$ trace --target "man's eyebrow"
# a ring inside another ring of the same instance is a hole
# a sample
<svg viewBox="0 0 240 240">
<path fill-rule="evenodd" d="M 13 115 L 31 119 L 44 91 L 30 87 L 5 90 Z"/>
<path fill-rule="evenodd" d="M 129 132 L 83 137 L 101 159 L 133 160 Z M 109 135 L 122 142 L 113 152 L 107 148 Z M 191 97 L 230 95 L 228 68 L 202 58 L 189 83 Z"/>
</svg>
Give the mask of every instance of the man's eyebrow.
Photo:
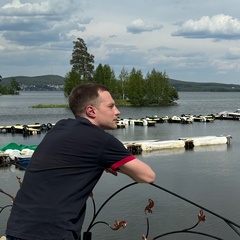
<svg viewBox="0 0 240 240">
<path fill-rule="evenodd" d="M 108 105 L 112 107 L 115 106 L 115 103 L 113 102 L 114 103 L 111 103 Z"/>
</svg>

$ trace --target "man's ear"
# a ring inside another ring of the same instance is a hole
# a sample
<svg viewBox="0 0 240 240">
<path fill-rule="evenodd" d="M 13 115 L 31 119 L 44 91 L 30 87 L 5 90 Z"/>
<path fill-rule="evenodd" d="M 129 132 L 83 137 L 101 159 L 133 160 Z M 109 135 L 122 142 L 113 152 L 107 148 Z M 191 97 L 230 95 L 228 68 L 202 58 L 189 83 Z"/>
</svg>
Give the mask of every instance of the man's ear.
<svg viewBox="0 0 240 240">
<path fill-rule="evenodd" d="M 89 117 L 94 118 L 96 114 L 96 110 L 95 107 L 94 107 L 90 105 L 89 104 L 86 108 L 86 115 Z"/>
</svg>

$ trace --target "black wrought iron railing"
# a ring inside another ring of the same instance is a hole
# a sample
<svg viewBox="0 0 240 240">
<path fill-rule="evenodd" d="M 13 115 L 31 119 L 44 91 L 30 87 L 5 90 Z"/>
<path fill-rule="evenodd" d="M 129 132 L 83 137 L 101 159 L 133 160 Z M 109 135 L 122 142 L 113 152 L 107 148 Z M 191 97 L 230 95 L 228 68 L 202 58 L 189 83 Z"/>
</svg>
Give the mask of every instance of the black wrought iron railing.
<svg viewBox="0 0 240 240">
<path fill-rule="evenodd" d="M 189 204 L 198 208 L 197 217 L 192 226 L 178 230 L 170 231 L 153 236 L 149 236 L 150 229 L 151 227 L 149 219 L 150 215 L 154 212 L 154 208 L 155 204 L 154 199 L 148 199 L 146 206 L 144 210 L 146 222 L 146 232 L 142 236 L 142 240 L 154 240 L 162 238 L 166 236 L 174 235 L 182 233 L 197 235 L 200 235 L 211 239 L 226 240 L 230 240 L 219 236 L 213 235 L 206 232 L 196 230 L 198 225 L 206 220 L 206 214 L 211 215 L 219 219 L 229 227 L 235 233 L 236 237 L 240 239 L 240 225 L 200 205 L 171 191 L 160 186 L 154 183 L 151 183 L 150 186 L 167 193 L 175 197 L 184 201 Z M 98 210 L 97 210 L 93 194 L 90 195 L 91 200 L 93 205 L 93 214 L 92 219 L 89 224 L 86 230 L 83 234 L 83 240 L 92 240 L 93 236 L 91 231 L 93 227 L 99 224 L 103 224 L 109 227 L 111 230 L 116 231 L 127 226 L 127 222 L 125 220 L 117 221 L 112 225 L 104 221 L 96 221 L 99 214 L 108 203 L 118 194 L 126 189 L 139 183 L 134 182 L 121 188 L 115 192 L 105 200 Z M 4 194 L 10 198 L 12 203 L 14 200 L 14 196 L 8 194 L 5 190 L 0 189 L 0 193 Z M 7 208 L 11 208 L 12 204 L 9 204 L 4 206 L 0 206 L 0 213 Z M 16 161 L 8 164 L 13 164 L 19 167 L 24 170 Z M 21 179 L 17 177 L 17 180 L 19 184 L 19 187 L 21 187 Z"/>
<path fill-rule="evenodd" d="M 149 184 L 158 189 L 174 196 L 192 205 L 196 206 L 199 210 L 197 217 L 197 222 L 191 226 L 187 228 L 182 229 L 163 233 L 150 238 L 149 237 L 150 224 L 149 221 L 149 214 L 153 213 L 154 204 L 155 204 L 153 199 L 148 199 L 148 204 L 145 208 L 145 213 L 147 229 L 145 234 L 142 235 L 142 240 L 153 240 L 163 238 L 161 237 L 182 233 L 195 234 L 205 236 L 209 238 L 223 240 L 224 238 L 195 230 L 198 225 L 206 220 L 205 212 L 214 216 L 220 219 L 228 225 L 236 234 L 240 238 L 240 225 L 204 207 L 181 196 L 162 187 L 153 183 Z M 94 198 L 91 196 L 94 208 L 94 214 L 92 220 L 89 225 L 86 231 L 83 235 L 83 240 L 92 240 L 92 235 L 91 230 L 95 225 L 100 224 L 104 224 L 113 230 L 118 230 L 121 228 L 125 228 L 127 224 L 126 220 L 120 221 L 116 221 L 113 227 L 109 223 L 102 221 L 95 221 L 97 217 L 106 204 L 116 195 L 127 188 L 131 187 L 134 185 L 139 184 L 135 182 L 125 186 L 117 191 L 108 198 L 101 206 L 97 212 L 96 209 Z"/>
</svg>

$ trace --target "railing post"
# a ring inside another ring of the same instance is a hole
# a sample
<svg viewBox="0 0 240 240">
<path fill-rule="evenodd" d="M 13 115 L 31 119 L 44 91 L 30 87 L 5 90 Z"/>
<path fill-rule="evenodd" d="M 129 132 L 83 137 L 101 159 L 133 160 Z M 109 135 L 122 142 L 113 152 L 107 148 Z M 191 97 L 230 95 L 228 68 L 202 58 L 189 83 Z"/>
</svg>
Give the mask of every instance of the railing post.
<svg viewBox="0 0 240 240">
<path fill-rule="evenodd" d="M 83 235 L 83 240 L 92 240 L 92 233 L 90 232 L 84 232 Z"/>
</svg>

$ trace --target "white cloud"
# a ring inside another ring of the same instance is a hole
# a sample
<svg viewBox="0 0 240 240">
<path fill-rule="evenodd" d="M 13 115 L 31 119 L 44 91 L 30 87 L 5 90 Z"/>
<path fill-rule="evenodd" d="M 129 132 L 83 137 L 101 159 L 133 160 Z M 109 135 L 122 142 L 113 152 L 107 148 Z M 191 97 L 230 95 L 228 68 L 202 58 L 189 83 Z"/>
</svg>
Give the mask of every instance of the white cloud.
<svg viewBox="0 0 240 240">
<path fill-rule="evenodd" d="M 238 47 L 234 47 L 236 48 L 229 48 L 225 55 L 224 54 L 225 59 L 238 60 L 240 60 L 240 48 Z"/>
<path fill-rule="evenodd" d="M 81 11 L 81 9 L 78 1 L 71 1 L 71 2 L 64 0 L 63 1 L 53 0 L 43 1 L 39 3 L 21 3 L 20 0 L 13 0 L 12 2 L 4 5 L 0 8 L 0 29 L 2 37 L 6 39 L 7 41 L 25 46 L 30 46 L 46 44 L 51 42 L 54 43 L 71 39 L 71 32 L 75 30 L 80 31 L 85 31 L 86 27 L 81 24 L 90 24 L 91 18 L 83 16 L 76 18 L 76 10 Z"/>
<path fill-rule="evenodd" d="M 142 20 L 141 19 L 137 19 L 133 21 L 132 22 L 131 24 L 127 26 L 127 31 L 134 34 L 145 32 L 150 32 L 152 31 L 161 29 L 163 26 L 161 24 L 151 23 L 146 23 Z"/>
<path fill-rule="evenodd" d="M 239 49 L 240 33 L 240 14 L 238 10 L 239 0 L 203 0 L 199 2 L 188 0 L 114 0 L 106 0 L 102 1 L 96 0 L 0 0 L 0 74 L 4 77 L 21 75 L 34 76 L 52 73 L 64 76 L 71 70 L 70 61 L 73 45 L 77 37 L 83 38 L 90 53 L 95 56 L 95 64 L 108 64 L 115 70 L 117 76 L 123 66 L 130 70 L 133 66 L 145 73 L 155 68 L 159 71 L 166 71 L 169 77 L 186 81 L 211 81 L 225 82 L 227 73 L 229 82 L 239 83 L 239 71 L 240 53 Z"/>
<path fill-rule="evenodd" d="M 72 1 L 64 0 L 58 1 L 60 0 L 48 0 L 40 1 L 40 3 L 31 2 L 23 3 L 19 0 L 14 0 L 10 3 L 4 4 L 1 8 L 1 14 L 6 15 L 16 15 L 20 16 L 37 15 L 47 15 L 52 14 L 61 15 L 65 15 L 71 11 L 76 11 L 81 5 L 81 1 L 73 0 Z"/>
<path fill-rule="evenodd" d="M 227 73 L 230 71 L 237 71 L 239 74 L 240 70 L 240 61 L 234 61 L 230 62 L 221 60 L 216 60 L 212 62 L 212 65 L 216 67 L 217 67 L 218 71 L 219 72 L 228 74 Z"/>
<path fill-rule="evenodd" d="M 30 4 L 32 3 L 21 3 L 20 0 L 13 0 L 12 3 L 10 3 L 3 5 L 1 9 L 1 13 L 6 16 L 11 16 L 12 14 L 20 16 L 28 15 L 41 14 L 47 14 L 50 10 L 49 5 L 47 1 L 40 3 L 41 4 L 36 3 Z"/>
<path fill-rule="evenodd" d="M 174 36 L 182 36 L 188 38 L 211 38 L 219 40 L 226 39 L 231 40 L 240 39 L 240 21 L 236 18 L 234 18 L 230 16 L 222 14 L 219 14 L 212 17 L 206 16 L 201 17 L 199 20 L 191 20 L 193 19 L 188 20 L 179 26 L 179 29 L 172 34 Z"/>
</svg>

